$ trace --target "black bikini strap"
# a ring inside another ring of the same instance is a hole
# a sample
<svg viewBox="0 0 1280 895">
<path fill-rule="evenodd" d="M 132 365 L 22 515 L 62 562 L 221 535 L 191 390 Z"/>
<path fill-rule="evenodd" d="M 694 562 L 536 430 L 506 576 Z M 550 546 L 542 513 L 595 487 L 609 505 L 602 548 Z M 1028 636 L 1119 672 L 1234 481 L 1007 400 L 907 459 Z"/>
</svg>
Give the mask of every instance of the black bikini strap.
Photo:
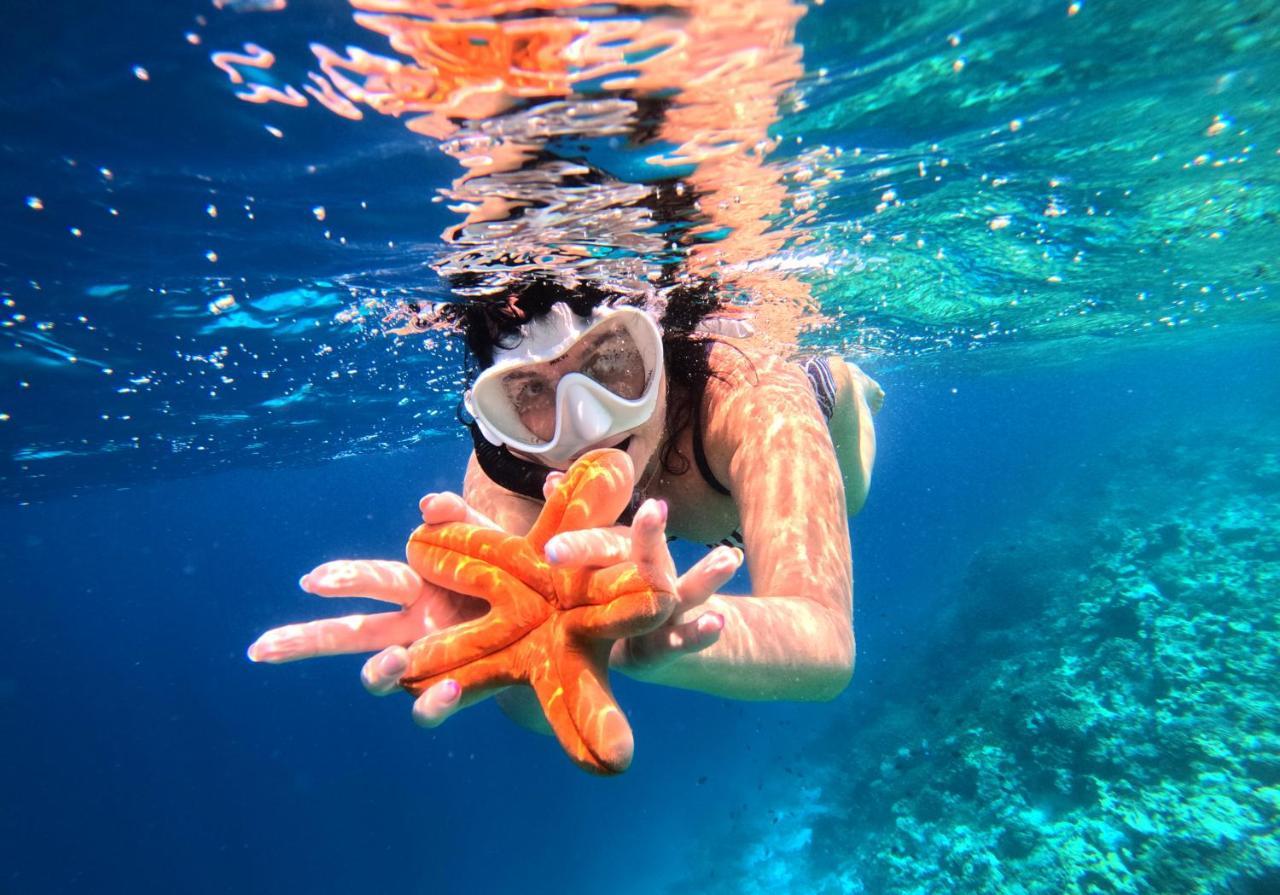
<svg viewBox="0 0 1280 895">
<path fill-rule="evenodd" d="M 701 412 L 701 396 L 695 396 L 693 400 L 692 445 L 695 463 L 707 484 L 716 492 L 730 497 L 732 492 L 719 481 L 711 470 L 705 454 L 703 439 Z"/>
</svg>

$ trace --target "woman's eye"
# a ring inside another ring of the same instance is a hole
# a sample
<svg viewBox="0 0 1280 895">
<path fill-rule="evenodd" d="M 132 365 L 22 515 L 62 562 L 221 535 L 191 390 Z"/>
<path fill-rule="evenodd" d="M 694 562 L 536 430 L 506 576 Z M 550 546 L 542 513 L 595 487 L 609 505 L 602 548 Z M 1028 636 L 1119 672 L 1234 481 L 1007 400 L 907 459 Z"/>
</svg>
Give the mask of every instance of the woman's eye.
<svg viewBox="0 0 1280 895">
<path fill-rule="evenodd" d="M 546 401 L 547 397 L 550 393 L 547 383 L 541 380 L 530 380 L 521 384 L 513 398 L 513 403 L 518 412 L 534 409 Z"/>
</svg>

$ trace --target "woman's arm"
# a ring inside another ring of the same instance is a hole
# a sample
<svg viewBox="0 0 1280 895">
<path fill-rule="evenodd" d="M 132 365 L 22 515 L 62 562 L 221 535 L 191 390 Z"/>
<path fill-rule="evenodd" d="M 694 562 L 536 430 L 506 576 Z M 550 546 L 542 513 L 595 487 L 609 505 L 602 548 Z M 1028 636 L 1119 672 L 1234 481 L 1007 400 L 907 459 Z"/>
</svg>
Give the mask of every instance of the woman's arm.
<svg viewBox="0 0 1280 895">
<path fill-rule="evenodd" d="M 713 473 L 728 482 L 738 506 L 753 586 L 752 597 L 717 595 L 698 608 L 723 613 L 726 622 L 718 642 L 703 651 L 682 656 L 660 667 L 632 672 L 639 679 L 741 699 L 824 700 L 834 698 L 848 685 L 854 666 L 851 551 L 841 475 L 827 428 L 803 372 L 774 358 L 756 358 L 753 371 L 741 360 L 728 360 L 725 381 L 708 384 L 706 446 Z"/>
</svg>

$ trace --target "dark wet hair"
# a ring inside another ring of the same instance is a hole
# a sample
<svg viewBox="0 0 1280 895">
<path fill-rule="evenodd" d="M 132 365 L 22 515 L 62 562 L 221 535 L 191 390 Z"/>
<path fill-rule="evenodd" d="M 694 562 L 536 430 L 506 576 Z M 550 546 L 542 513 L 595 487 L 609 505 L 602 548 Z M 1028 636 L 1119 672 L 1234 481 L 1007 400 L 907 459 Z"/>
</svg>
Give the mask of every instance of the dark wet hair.
<svg viewBox="0 0 1280 895">
<path fill-rule="evenodd" d="M 493 364 L 495 348 L 513 349 L 520 341 L 519 330 L 523 325 L 546 315 L 556 303 L 566 303 L 576 316 L 588 317 L 594 308 L 604 305 L 639 304 L 637 299 L 590 284 L 577 284 L 570 288 L 549 278 L 533 276 L 501 297 L 472 299 L 436 306 L 434 320 L 461 333 L 468 348 L 466 379 L 468 388 L 481 371 Z M 668 287 L 666 307 L 660 319 L 667 381 L 666 436 L 660 451 L 662 466 L 675 476 L 687 472 L 690 462 L 676 446 L 680 433 L 694 422 L 709 378 L 713 375 L 708 357 L 717 337 L 698 331 L 698 325 L 710 314 L 722 308 L 725 302 L 713 281 L 705 280 Z M 460 407 L 459 418 L 466 423 Z"/>
</svg>

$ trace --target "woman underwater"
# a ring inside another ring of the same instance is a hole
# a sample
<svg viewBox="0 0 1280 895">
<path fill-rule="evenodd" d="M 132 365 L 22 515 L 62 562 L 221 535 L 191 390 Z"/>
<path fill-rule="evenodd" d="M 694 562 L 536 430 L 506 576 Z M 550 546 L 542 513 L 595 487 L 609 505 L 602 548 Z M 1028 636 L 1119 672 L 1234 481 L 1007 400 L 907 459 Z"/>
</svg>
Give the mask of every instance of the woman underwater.
<svg viewBox="0 0 1280 895">
<path fill-rule="evenodd" d="M 876 452 L 872 417 L 884 399 L 881 388 L 852 363 L 833 357 L 791 362 L 752 349 L 745 326 L 704 289 L 675 287 L 661 300 L 535 277 L 503 297 L 443 305 L 431 323 L 459 329 L 479 372 L 465 396 L 475 443 L 460 494 L 426 495 L 420 504 L 425 524 L 466 521 L 524 535 L 541 509 L 543 492 L 578 455 L 603 446 L 626 450 L 636 468 L 636 496 L 618 528 L 560 534 L 547 545 L 547 558 L 555 564 L 601 566 L 631 559 L 655 582 L 663 582 L 677 594 L 679 609 L 663 628 L 614 644 L 610 667 L 639 680 L 741 699 L 829 700 L 840 693 L 851 678 L 855 658 L 849 518 L 865 502 Z M 364 666 L 362 680 L 375 695 L 393 692 L 408 666 L 407 646 L 422 636 L 485 613 L 484 603 L 428 584 L 402 562 L 346 560 L 323 564 L 301 580 L 302 589 L 321 596 L 360 596 L 396 603 L 399 611 L 289 625 L 266 632 L 248 651 L 253 661 L 282 662 L 323 655 L 378 651 Z M 425 727 L 437 725 L 469 702 L 454 680 L 443 680 L 415 700 L 413 718 Z M 526 727 L 547 729 L 531 690 L 517 686 L 496 695 L 505 712 Z M 677 579 L 667 536 L 720 544 Z M 749 597 L 719 594 L 744 560 L 743 546 L 753 587 Z"/>
</svg>

